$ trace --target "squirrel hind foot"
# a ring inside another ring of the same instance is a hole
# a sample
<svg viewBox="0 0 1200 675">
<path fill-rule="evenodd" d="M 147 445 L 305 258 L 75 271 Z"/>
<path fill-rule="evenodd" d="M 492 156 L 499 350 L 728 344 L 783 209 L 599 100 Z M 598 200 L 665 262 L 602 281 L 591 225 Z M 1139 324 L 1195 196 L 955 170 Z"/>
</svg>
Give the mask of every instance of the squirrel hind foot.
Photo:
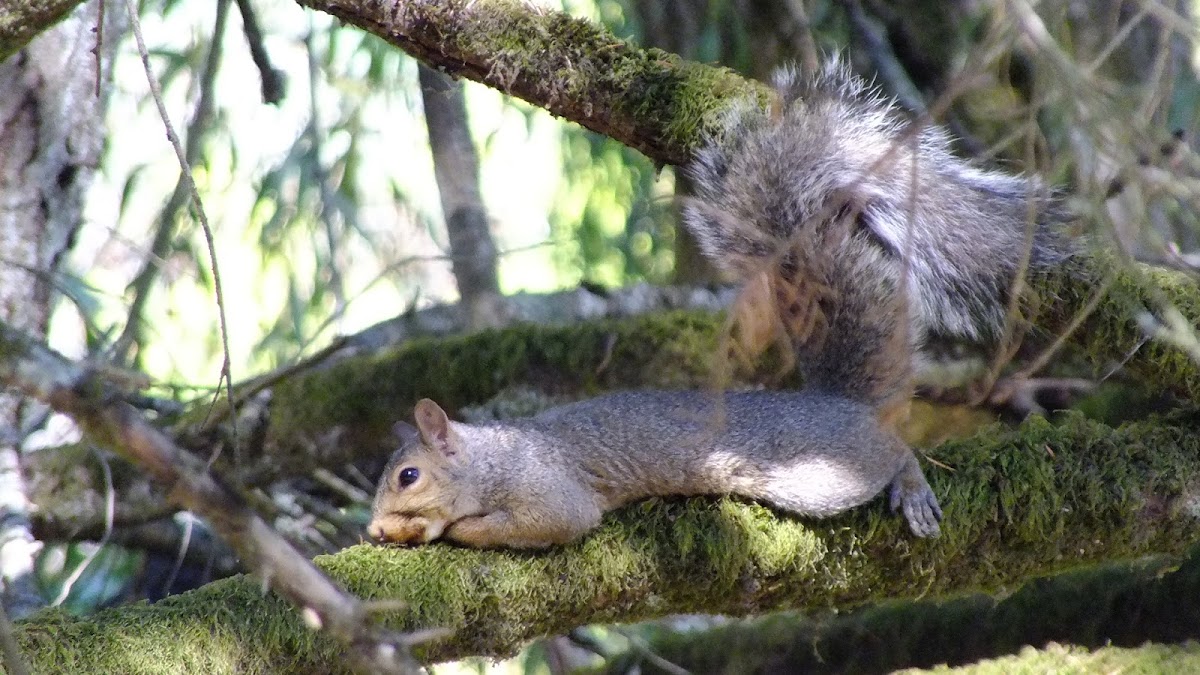
<svg viewBox="0 0 1200 675">
<path fill-rule="evenodd" d="M 936 497 L 928 485 L 915 492 L 907 491 L 898 480 L 891 486 L 890 499 L 892 511 L 902 510 L 904 516 L 913 534 L 923 538 L 937 538 L 940 534 L 940 524 L 943 514 Z"/>
<path fill-rule="evenodd" d="M 935 495 L 920 469 L 915 457 L 911 457 L 908 464 L 892 482 L 889 489 L 889 505 L 892 512 L 901 511 L 914 535 L 924 538 L 937 538 L 940 534 L 940 522 L 943 517 L 943 512 Z"/>
</svg>

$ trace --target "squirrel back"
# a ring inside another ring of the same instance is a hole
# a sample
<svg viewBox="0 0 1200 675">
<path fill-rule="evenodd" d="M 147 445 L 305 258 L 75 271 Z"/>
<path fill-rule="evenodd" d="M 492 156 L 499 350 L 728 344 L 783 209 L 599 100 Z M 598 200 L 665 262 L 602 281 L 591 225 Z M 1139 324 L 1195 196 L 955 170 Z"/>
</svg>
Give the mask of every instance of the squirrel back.
<svg viewBox="0 0 1200 675">
<path fill-rule="evenodd" d="M 888 284 L 886 292 L 862 291 L 865 306 L 873 306 L 894 287 L 901 288 L 909 311 L 909 356 L 937 341 L 958 341 L 991 349 L 1003 338 L 1010 292 L 1019 273 L 1049 268 L 1072 254 L 1057 225 L 1065 216 L 1051 192 L 1032 178 L 979 169 L 950 153 L 950 139 L 941 128 L 907 119 L 894 103 L 851 72 L 839 59 L 830 59 L 816 77 L 804 78 L 785 68 L 776 75 L 776 103 L 766 112 L 751 99 L 734 106 L 724 117 L 724 136 L 710 142 L 687 168 L 697 196 L 684 202 L 684 219 L 707 256 L 739 278 L 774 272 L 799 250 L 814 251 L 816 261 L 828 255 L 852 258 L 839 280 L 849 285 L 851 268 L 870 285 Z M 819 248 L 829 229 L 850 230 L 823 250 Z M 880 359 L 858 371 L 879 373 Z M 857 298 L 848 295 L 841 307 L 849 312 Z"/>
</svg>

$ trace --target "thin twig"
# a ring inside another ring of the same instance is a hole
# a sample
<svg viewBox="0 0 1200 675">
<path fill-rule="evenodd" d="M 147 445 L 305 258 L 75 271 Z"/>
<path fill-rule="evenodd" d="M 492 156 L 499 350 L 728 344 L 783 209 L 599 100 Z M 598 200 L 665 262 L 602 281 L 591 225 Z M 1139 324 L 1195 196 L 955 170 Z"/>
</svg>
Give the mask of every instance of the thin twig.
<svg viewBox="0 0 1200 675">
<path fill-rule="evenodd" d="M 136 0 L 125 0 L 139 53 L 142 61 L 151 93 L 167 132 L 168 139 L 175 152 L 181 171 L 181 178 L 190 194 L 197 218 L 205 235 L 217 304 L 219 321 L 219 327 L 223 351 L 223 360 L 220 377 L 224 380 L 229 406 L 233 409 L 233 398 L 231 364 L 231 353 L 229 345 L 228 328 L 222 284 L 212 231 L 206 215 L 200 195 L 191 174 L 191 166 L 172 124 L 162 97 L 161 88 L 151 66 L 137 11 Z M 236 455 L 239 448 L 238 430 L 235 416 L 230 416 L 231 436 Z M 219 0 L 218 13 L 227 10 L 229 0 Z M 212 53 L 216 53 L 221 43 L 214 37 Z M 215 60 L 210 53 L 210 62 Z"/>
<path fill-rule="evenodd" d="M 95 61 L 94 95 L 98 98 L 101 96 L 101 91 L 103 75 L 102 60 L 102 49 L 104 42 L 104 35 L 103 31 L 105 15 L 106 0 L 99 0 L 98 5 L 95 31 L 96 39 L 93 48 L 90 52 L 94 55 Z"/>
<path fill-rule="evenodd" d="M 186 182 L 191 177 L 190 169 L 184 169 L 166 203 L 159 212 L 152 241 L 144 263 L 128 286 L 132 296 L 124 329 L 114 345 L 114 359 L 126 362 L 128 353 L 135 345 L 140 345 L 144 308 L 175 235 L 179 213 L 186 205 L 189 195 Z M 188 168 L 198 163 L 202 149 L 202 142 L 214 118 L 215 81 L 223 49 L 224 29 L 227 21 L 229 0 L 219 0 L 209 50 L 200 74 L 198 87 L 199 95 L 188 128 L 184 152 Z M 135 35 L 140 35 L 140 27 L 135 18 Z M 163 106 L 159 104 L 161 116 Z"/>
</svg>

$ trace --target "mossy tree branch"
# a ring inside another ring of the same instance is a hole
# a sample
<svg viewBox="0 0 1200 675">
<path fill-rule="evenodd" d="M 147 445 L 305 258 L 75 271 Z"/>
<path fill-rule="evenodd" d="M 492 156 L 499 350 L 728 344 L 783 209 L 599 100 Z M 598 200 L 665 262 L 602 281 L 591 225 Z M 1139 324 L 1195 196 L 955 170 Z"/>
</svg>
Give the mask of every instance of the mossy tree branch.
<svg viewBox="0 0 1200 675">
<path fill-rule="evenodd" d="M 659 49 L 641 49 L 617 38 L 602 27 L 560 12 L 543 10 L 514 0 L 300 0 L 299 4 L 331 14 L 388 41 L 432 67 L 479 82 L 547 109 L 552 113 L 613 138 L 664 164 L 678 164 L 686 160 L 705 134 L 715 129 L 717 117 L 726 102 L 753 94 L 766 100 L 767 89 L 726 69 L 700 65 Z"/>
<path fill-rule="evenodd" d="M 904 602 L 883 602 L 854 612 L 825 615 L 785 612 L 738 622 L 723 623 L 706 630 L 679 631 L 658 623 L 637 632 L 646 641 L 636 649 L 608 655 L 603 673 L 661 672 L 642 656 L 646 651 L 690 672 L 801 672 L 805 673 L 888 672 L 904 668 L 928 668 L 940 664 L 958 665 L 1018 652 L 1025 645 L 1040 647 L 1052 642 L 1095 648 L 1116 644 L 1135 648 L 1148 641 L 1186 644 L 1171 650 L 1180 667 L 1164 668 L 1164 672 L 1200 672 L 1200 610 L 1200 547 L 1195 547 L 1182 566 L 1175 557 L 1152 557 L 1076 570 L 1031 583 L 1004 597 L 982 594 Z M 1022 654 L 1019 667 L 1009 671 L 1058 672 L 1028 664 Z M 1076 664 L 1071 669 L 1091 673 L 1094 669 Z"/>
<path fill-rule="evenodd" d="M 470 550 L 441 545 L 404 549 L 361 545 L 316 562 L 360 598 L 404 598 L 408 607 L 396 616 L 397 628 L 449 627 L 454 636 L 426 648 L 424 660 L 441 660 L 472 654 L 509 655 L 528 639 L 588 623 L 630 621 L 677 613 L 750 614 L 785 608 L 846 607 L 874 601 L 1007 588 L 1021 580 L 1106 560 L 1129 559 L 1151 553 L 1181 556 L 1200 536 L 1200 438 L 1193 433 L 1195 419 L 1179 417 L 1113 429 L 1075 417 L 1060 427 L 1035 418 L 1016 431 L 993 430 L 974 439 L 942 446 L 936 454 L 954 473 L 931 467 L 930 478 L 949 516 L 941 539 L 915 541 L 879 501 L 830 520 L 806 521 L 777 517 L 765 508 L 730 500 L 647 501 L 610 515 L 602 528 L 574 544 L 542 553 Z M 239 576 L 151 605 L 124 606 L 80 620 L 52 610 L 20 624 L 18 637 L 36 669 L 54 672 L 65 667 L 95 672 L 144 672 L 151 657 L 155 668 L 183 672 L 338 671 L 339 647 L 307 630 L 283 602 L 262 594 L 259 582 Z M 216 612 L 214 607 L 238 607 L 236 612 Z"/>
<path fill-rule="evenodd" d="M 81 0 L 8 0 L 0 6 L 0 61 L 3 61 L 26 45 L 37 35 L 57 23 L 83 1 Z"/>
</svg>

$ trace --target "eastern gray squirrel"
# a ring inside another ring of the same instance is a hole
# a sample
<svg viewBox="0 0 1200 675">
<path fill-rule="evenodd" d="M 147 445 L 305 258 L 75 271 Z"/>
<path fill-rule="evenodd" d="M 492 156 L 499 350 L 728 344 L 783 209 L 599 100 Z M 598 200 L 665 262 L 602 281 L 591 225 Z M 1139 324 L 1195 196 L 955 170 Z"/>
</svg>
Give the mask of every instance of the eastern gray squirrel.
<svg viewBox="0 0 1200 675">
<path fill-rule="evenodd" d="M 911 450 L 895 433 L 892 425 L 906 414 L 917 353 L 939 335 L 991 345 L 1002 335 L 1007 293 L 1031 240 L 1030 266 L 1051 265 L 1065 255 L 1049 227 L 1026 228 L 1026 223 L 1054 220 L 1054 202 L 1033 180 L 974 169 L 949 153 L 944 131 L 905 121 L 896 109 L 836 60 L 808 80 L 785 70 L 777 80 L 777 100 L 768 112 L 749 99 L 728 113 L 723 134 L 710 140 L 686 169 L 696 185 L 696 196 L 683 201 L 684 220 L 710 258 L 744 282 L 746 304 L 782 329 L 806 381 L 802 392 L 735 392 L 651 391 L 619 393 L 554 408 L 531 418 L 484 425 L 455 423 L 428 398 L 415 407 L 416 428 L 399 423 L 401 442 L 380 479 L 368 532 L 378 540 L 421 544 L 442 537 L 471 546 L 541 547 L 570 541 L 598 524 L 604 512 L 635 500 L 658 495 L 738 494 L 796 514 L 825 517 L 864 503 L 885 489 L 917 536 L 937 536 L 942 512 Z"/>
</svg>

